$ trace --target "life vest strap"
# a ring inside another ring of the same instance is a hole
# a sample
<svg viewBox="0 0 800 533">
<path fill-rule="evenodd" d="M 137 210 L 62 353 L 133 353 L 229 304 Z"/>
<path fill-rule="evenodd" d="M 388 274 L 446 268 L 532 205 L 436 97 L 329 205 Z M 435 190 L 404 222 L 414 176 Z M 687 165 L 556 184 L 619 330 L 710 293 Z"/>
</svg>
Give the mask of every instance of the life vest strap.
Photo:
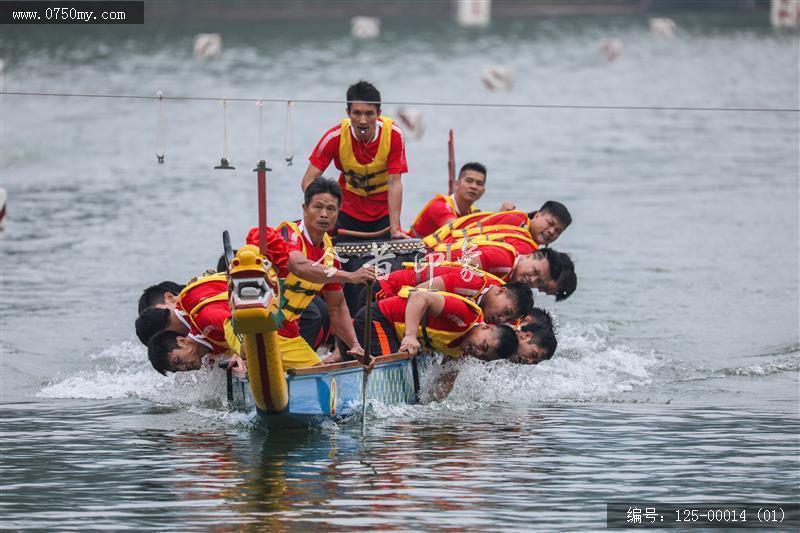
<svg viewBox="0 0 800 533">
<path fill-rule="evenodd" d="M 313 289 L 305 288 L 301 283 L 297 282 L 294 284 L 284 286 L 284 290 L 296 293 L 299 293 L 307 295 L 316 295 L 318 291 Z"/>
<path fill-rule="evenodd" d="M 430 338 L 428 334 L 427 327 L 427 314 L 422 319 L 420 326 L 421 331 L 423 340 L 423 342 L 427 348 L 432 350 L 434 349 Z"/>
</svg>

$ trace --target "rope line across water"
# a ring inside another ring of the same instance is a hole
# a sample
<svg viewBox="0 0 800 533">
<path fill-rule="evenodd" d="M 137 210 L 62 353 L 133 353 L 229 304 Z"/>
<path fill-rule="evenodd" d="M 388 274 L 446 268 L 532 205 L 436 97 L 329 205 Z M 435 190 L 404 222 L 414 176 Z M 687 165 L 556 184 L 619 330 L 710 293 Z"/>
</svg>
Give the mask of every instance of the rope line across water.
<svg viewBox="0 0 800 533">
<path fill-rule="evenodd" d="M 763 112 L 800 113 L 800 108 L 723 107 L 661 106 L 588 105 L 551 104 L 499 103 L 439 102 L 384 101 L 380 105 L 398 105 L 424 107 L 458 107 L 524 109 L 564 109 L 609 110 L 659 111 L 716 112 Z M 334 104 L 341 105 L 347 103 L 341 100 L 269 98 L 242 98 L 186 96 L 163 96 L 163 100 L 186 101 L 210 101 L 247 102 L 254 103 L 259 101 L 266 102 L 322 104 Z M 32 96 L 131 99 L 139 99 L 146 100 L 159 99 L 159 96 L 139 95 L 127 95 L 63 93 L 27 92 L 13 92 L 1 91 L 0 95 L 7 96 Z"/>
</svg>

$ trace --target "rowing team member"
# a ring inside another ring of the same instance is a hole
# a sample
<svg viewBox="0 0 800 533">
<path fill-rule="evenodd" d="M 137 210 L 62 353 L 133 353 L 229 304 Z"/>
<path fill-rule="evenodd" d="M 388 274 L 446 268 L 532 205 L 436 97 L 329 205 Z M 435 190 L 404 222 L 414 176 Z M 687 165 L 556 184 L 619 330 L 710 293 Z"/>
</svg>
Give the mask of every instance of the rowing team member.
<svg viewBox="0 0 800 533">
<path fill-rule="evenodd" d="M 430 291 L 384 299 L 388 301 L 377 304 L 376 318 L 384 327 L 375 332 L 391 333 L 396 340 L 377 341 L 375 346 L 401 349 L 415 354 L 420 346 L 408 332 L 416 331 L 427 347 L 453 355 L 463 353 L 484 359 L 508 357 L 516 352 L 522 331 L 511 340 L 512 328 L 494 325 L 513 321 L 530 312 L 532 300 L 528 287 L 540 284 L 540 277 L 557 272 L 558 256 L 551 250 L 545 250 L 520 262 L 532 262 L 534 275 L 515 281 L 505 284 L 504 280 L 474 268 L 461 265 L 433 266 L 433 279 L 424 278 L 432 269 L 424 268 L 420 280 Z M 364 353 L 341 295 L 341 283 L 363 283 L 374 279 L 374 270 L 367 268 L 351 273 L 340 270 L 326 232 L 335 223 L 341 194 L 337 184 L 319 177 L 307 189 L 302 224 L 283 223 L 277 231 L 267 228 L 269 258 L 283 276 L 282 319 L 279 342 L 286 367 L 296 369 L 321 363 L 313 349 L 299 334 L 298 318 L 316 293 L 321 290 L 331 310 L 334 333 L 348 345 L 348 354 L 357 356 Z M 147 289 L 140 300 L 140 315 L 136 322 L 137 336 L 148 345 L 151 363 L 160 372 L 197 369 L 205 355 L 215 356 L 227 352 L 244 355 L 230 323 L 226 275 L 218 274 L 198 279 L 185 287 L 167 282 Z M 417 272 L 405 270 L 393 273 L 381 286 L 394 293 L 401 277 Z M 248 234 L 248 242 L 258 241 L 258 230 Z M 362 312 L 357 318 L 357 327 L 364 324 Z M 516 357 L 518 362 L 529 362 L 530 358 Z M 234 365 L 242 367 L 241 359 L 234 358 Z"/>
<path fill-rule="evenodd" d="M 362 283 L 376 277 L 368 268 L 352 273 L 342 272 L 326 234 L 336 227 L 360 230 L 378 228 L 388 221 L 392 238 L 406 237 L 399 227 L 401 196 L 400 174 L 407 170 L 401 130 L 388 119 L 380 116 L 380 93 L 370 84 L 361 81 L 348 89 L 347 120 L 328 131 L 315 149 L 302 183 L 305 192 L 304 219 L 300 225 L 285 223 L 279 226 L 280 236 L 268 227 L 268 258 L 278 270 L 284 282 L 280 319 L 286 368 L 298 368 L 321 363 L 314 352 L 319 336 L 312 342 L 297 323 L 319 307 L 312 296 L 321 293 L 331 308 L 331 321 L 335 335 L 345 342 L 348 354 L 359 355 L 361 348 L 347 317 L 351 312 L 340 298 L 341 283 Z M 550 249 L 539 250 L 539 246 L 551 244 L 572 221 L 564 205 L 549 201 L 537 212 L 526 214 L 505 203 L 501 208 L 509 211 L 478 213 L 473 205 L 485 189 L 486 168 L 480 164 L 462 167 L 452 201 L 444 200 L 452 212 L 443 226 L 427 237 L 434 261 L 443 256 L 448 260 L 476 266 L 506 282 L 520 282 L 563 300 L 575 289 L 574 267 L 569 257 Z M 221 280 L 201 279 L 182 290 L 164 291 L 164 301 L 144 306 L 137 321 L 137 336 L 151 347 L 148 354 L 159 372 L 199 366 L 197 354 L 242 353 L 231 327 L 226 288 L 215 295 L 203 295 L 194 306 L 191 297 L 182 292 L 205 293 Z M 344 195 L 318 177 L 332 159 L 339 170 Z M 178 345 L 178 337 L 193 348 L 190 362 L 168 357 Z M 441 312 L 439 304 L 426 306 L 423 320 L 435 320 Z M 507 342 L 494 356 L 509 357 Z M 412 352 L 414 343 L 397 339 L 404 349 Z M 158 344 L 151 341 L 164 330 L 169 331 Z M 248 242 L 258 241 L 258 230 L 248 235 Z M 436 207 L 432 201 L 416 221 L 424 220 L 426 209 Z M 469 242 L 476 252 L 465 257 Z M 427 280 L 437 289 L 445 282 Z M 427 328 L 419 326 L 418 331 L 423 338 Z M 319 214 L 311 213 L 312 199 Z M 456 331 L 466 337 L 467 329 Z M 340 207 L 346 216 L 338 218 Z M 457 217 L 468 209 L 469 215 Z M 489 357 L 489 351 L 477 355 Z"/>
</svg>

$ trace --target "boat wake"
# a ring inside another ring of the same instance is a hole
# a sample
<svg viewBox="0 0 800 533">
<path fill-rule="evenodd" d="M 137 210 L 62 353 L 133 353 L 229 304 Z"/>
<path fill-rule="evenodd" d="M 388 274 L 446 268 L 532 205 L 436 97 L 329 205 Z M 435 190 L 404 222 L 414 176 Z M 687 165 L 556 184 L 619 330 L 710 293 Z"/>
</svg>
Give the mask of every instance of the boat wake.
<svg viewBox="0 0 800 533">
<path fill-rule="evenodd" d="M 534 366 L 521 366 L 502 361 L 487 363 L 475 360 L 466 360 L 458 364 L 459 371 L 450 393 L 444 401 L 430 403 L 435 396 L 442 370 L 436 366 L 427 372 L 421 386 L 422 406 L 387 406 L 371 402 L 371 414 L 378 418 L 435 412 L 470 410 L 482 405 L 501 403 L 529 404 L 536 403 L 624 401 L 625 394 L 651 384 L 654 368 L 660 364 L 660 360 L 654 353 L 641 353 L 629 348 L 610 343 L 606 329 L 598 325 L 585 326 L 572 325 L 561 328 L 559 334 L 560 342 L 556 357 Z"/>
<path fill-rule="evenodd" d="M 386 405 L 370 400 L 371 417 L 422 416 L 427 412 L 458 412 L 473 409 L 478 405 L 506 402 L 521 403 L 554 402 L 619 401 L 628 392 L 651 384 L 653 367 L 659 364 L 659 359 L 653 354 L 642 353 L 610 342 L 608 333 L 601 325 L 562 327 L 559 336 L 561 341 L 556 357 L 535 366 L 514 365 L 504 361 L 485 363 L 475 360 L 466 360 L 458 364 L 459 372 L 449 396 L 441 402 L 433 401 L 443 371 L 436 360 L 425 373 L 421 386 L 421 398 L 424 405 Z M 148 361 L 145 347 L 128 340 L 89 357 L 95 362 L 94 368 L 50 382 L 38 393 L 38 397 L 100 400 L 133 398 L 188 411 L 201 417 L 232 425 L 247 424 L 251 414 L 232 411 L 226 405 L 225 371 L 220 370 L 179 373 L 162 376 L 153 371 Z"/>
</svg>

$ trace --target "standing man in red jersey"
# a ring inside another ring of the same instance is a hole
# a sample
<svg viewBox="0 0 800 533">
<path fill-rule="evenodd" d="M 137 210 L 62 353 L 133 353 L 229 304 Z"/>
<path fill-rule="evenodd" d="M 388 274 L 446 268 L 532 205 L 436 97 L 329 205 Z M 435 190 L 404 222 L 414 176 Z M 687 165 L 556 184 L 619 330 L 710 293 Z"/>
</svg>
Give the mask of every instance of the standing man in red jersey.
<svg viewBox="0 0 800 533">
<path fill-rule="evenodd" d="M 392 119 L 380 115 L 381 95 L 375 86 L 366 81 L 360 81 L 347 88 L 347 119 L 326 131 L 309 157 L 309 165 L 303 177 L 301 186 L 304 191 L 313 180 L 321 175 L 332 161 L 340 172 L 339 183 L 343 193 L 343 199 L 336 229 L 348 230 L 370 235 L 370 239 L 388 236 L 395 239 L 409 237 L 401 230 L 402 188 L 401 175 L 408 171 L 403 134 L 399 127 Z"/>
</svg>

